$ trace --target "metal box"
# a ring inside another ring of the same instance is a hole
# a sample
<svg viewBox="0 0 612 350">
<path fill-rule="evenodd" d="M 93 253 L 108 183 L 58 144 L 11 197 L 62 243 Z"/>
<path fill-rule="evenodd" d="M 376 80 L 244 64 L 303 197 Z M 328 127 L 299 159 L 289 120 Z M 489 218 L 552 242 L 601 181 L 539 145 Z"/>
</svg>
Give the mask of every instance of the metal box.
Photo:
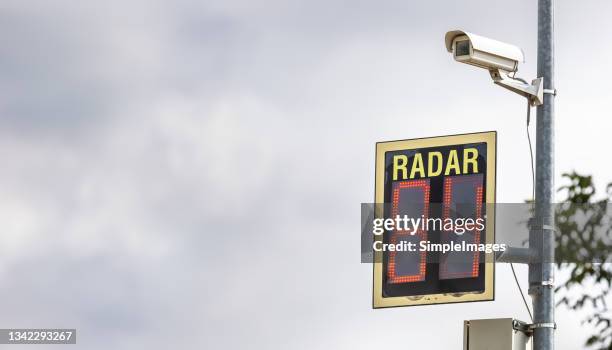
<svg viewBox="0 0 612 350">
<path fill-rule="evenodd" d="M 463 350 L 532 350 L 531 337 L 526 323 L 510 318 L 503 318 L 501 319 L 490 319 L 472 320 L 464 321 L 464 331 Z"/>
</svg>

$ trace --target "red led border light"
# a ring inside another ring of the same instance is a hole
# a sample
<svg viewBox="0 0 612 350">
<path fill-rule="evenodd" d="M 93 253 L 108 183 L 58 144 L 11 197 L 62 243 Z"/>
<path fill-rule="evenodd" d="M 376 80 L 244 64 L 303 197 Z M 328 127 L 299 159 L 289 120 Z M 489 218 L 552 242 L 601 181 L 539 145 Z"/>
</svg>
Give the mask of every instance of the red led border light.
<svg viewBox="0 0 612 350">
<path fill-rule="evenodd" d="M 423 214 L 424 219 L 428 219 L 430 192 L 430 186 L 429 179 L 424 180 L 401 181 L 397 186 L 393 191 L 392 200 L 392 209 L 391 214 L 394 219 L 399 213 L 399 203 L 401 190 L 406 189 L 417 189 L 419 188 L 423 190 Z M 387 270 L 388 283 L 395 284 L 425 281 L 426 270 L 426 252 L 420 252 L 419 273 L 414 275 L 405 275 L 397 276 L 395 269 L 396 252 L 392 250 L 389 254 L 389 258 Z M 390 241 L 391 244 L 396 244 L 398 236 L 411 236 L 410 232 L 399 231 L 400 233 L 395 232 L 391 234 Z M 427 232 L 422 230 L 417 230 L 415 234 L 422 240 L 427 240 Z"/>
<path fill-rule="evenodd" d="M 482 212 L 483 190 L 483 185 L 476 187 L 476 201 L 477 205 L 476 210 L 476 218 L 482 218 Z M 479 261 L 480 253 L 474 255 L 473 260 L 472 273 L 472 277 L 478 276 Z M 480 239 L 481 231 L 477 229 L 474 236 L 475 243 L 480 243 Z"/>
<path fill-rule="evenodd" d="M 477 178 L 482 178 L 482 175 L 470 175 L 472 176 L 450 177 L 445 178 L 444 185 L 443 200 L 444 204 L 443 209 L 443 220 L 450 217 L 450 209 L 452 201 L 452 197 L 453 179 L 456 182 L 467 182 L 475 185 L 476 218 L 481 218 L 482 214 L 482 209 L 483 191 L 482 180 L 478 182 Z M 479 262 L 480 254 L 478 250 L 473 253 L 472 268 L 471 274 L 463 272 L 448 272 L 448 265 L 445 261 L 440 263 L 440 276 L 444 276 L 444 279 L 478 277 L 479 269 Z M 480 242 L 481 230 L 475 230 L 474 239 L 474 243 L 479 244 Z"/>
</svg>

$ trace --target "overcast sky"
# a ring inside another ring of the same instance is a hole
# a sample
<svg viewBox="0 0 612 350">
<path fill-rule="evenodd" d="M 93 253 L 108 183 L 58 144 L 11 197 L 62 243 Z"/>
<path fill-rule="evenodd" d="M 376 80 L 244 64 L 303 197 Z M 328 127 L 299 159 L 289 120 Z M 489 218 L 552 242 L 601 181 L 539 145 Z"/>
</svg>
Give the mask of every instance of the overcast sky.
<svg viewBox="0 0 612 350">
<path fill-rule="evenodd" d="M 521 46 L 527 57 L 518 74 L 529 81 L 536 76 L 536 1 L 291 1 L 287 0 L 123 1 L 42 1 L 4 0 L 0 4 L 0 301 L 0 328 L 37 327 L 77 328 L 79 349 L 339 349 L 394 348 L 461 349 L 463 319 L 510 317 L 528 320 L 507 265 L 497 266 L 496 302 L 377 310 L 371 310 L 371 265 L 359 263 L 359 204 L 374 199 L 374 142 L 490 130 L 498 130 L 498 202 L 521 202 L 531 194 L 524 100 L 492 84 L 487 72 L 454 62 L 443 46 L 446 30 L 463 29 Z M 611 2 L 605 0 L 559 1 L 556 8 L 557 60 L 556 174 L 573 169 L 595 175 L 599 188 L 612 179 L 609 161 L 612 44 Z M 579 316 L 558 309 L 558 349 L 578 349 L 587 335 Z M 526 280 L 526 270 L 519 268 L 521 282 Z"/>
</svg>

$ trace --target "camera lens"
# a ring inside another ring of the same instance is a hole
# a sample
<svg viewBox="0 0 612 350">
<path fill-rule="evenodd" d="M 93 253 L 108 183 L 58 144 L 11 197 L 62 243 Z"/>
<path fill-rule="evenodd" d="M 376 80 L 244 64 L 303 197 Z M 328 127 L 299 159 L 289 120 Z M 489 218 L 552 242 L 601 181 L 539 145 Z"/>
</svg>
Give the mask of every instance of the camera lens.
<svg viewBox="0 0 612 350">
<path fill-rule="evenodd" d="M 462 56 L 469 55 L 470 53 L 470 44 L 469 40 L 463 40 L 461 41 L 457 41 L 455 45 L 455 56 Z"/>
</svg>

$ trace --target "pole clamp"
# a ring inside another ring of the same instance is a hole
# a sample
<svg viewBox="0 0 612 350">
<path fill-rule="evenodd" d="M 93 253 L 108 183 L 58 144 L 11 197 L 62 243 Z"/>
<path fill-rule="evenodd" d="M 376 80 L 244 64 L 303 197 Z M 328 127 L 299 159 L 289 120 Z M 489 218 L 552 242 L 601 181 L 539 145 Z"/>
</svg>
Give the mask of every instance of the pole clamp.
<svg viewBox="0 0 612 350">
<path fill-rule="evenodd" d="M 543 93 L 546 94 L 552 94 L 554 96 L 558 95 L 557 94 L 557 90 L 555 89 L 543 89 Z"/>
<path fill-rule="evenodd" d="M 551 288 L 554 286 L 554 281 L 552 280 L 541 281 L 541 286 L 542 286 L 546 287 Z"/>
<path fill-rule="evenodd" d="M 530 218 L 532 219 L 529 219 L 528 225 L 531 230 L 537 230 L 535 231 L 543 230 L 557 232 L 556 228 L 552 225 L 540 224 L 538 224 L 536 219 L 534 218 Z"/>
<path fill-rule="evenodd" d="M 530 331 L 531 330 L 538 328 L 549 328 L 556 329 L 556 323 L 552 322 L 553 323 L 536 323 L 527 325 L 527 327 Z"/>
<path fill-rule="evenodd" d="M 556 231 L 555 227 L 550 225 L 541 225 L 542 226 L 537 228 L 539 229 L 544 230 Z"/>
</svg>

